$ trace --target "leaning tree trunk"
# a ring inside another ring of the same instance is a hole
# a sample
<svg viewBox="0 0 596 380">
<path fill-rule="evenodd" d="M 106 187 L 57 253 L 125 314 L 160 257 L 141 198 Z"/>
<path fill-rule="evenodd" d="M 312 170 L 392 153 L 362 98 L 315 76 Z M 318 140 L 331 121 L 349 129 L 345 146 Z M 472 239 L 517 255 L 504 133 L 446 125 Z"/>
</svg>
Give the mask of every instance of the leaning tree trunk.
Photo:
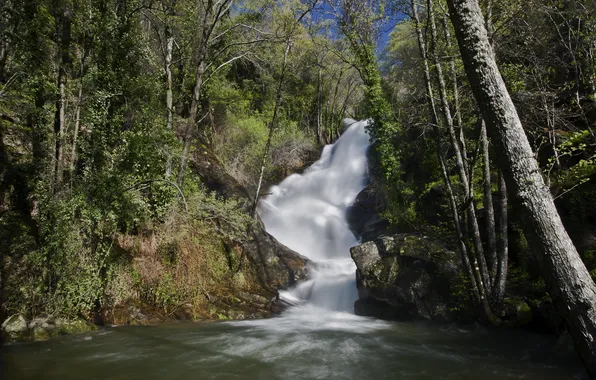
<svg viewBox="0 0 596 380">
<path fill-rule="evenodd" d="M 499 165 L 504 174 L 509 192 L 516 198 L 524 223 L 524 231 L 535 254 L 550 294 L 558 310 L 563 316 L 575 346 L 592 378 L 596 378 L 596 286 L 565 229 L 555 207 L 551 193 L 546 186 L 516 110 L 497 66 L 484 24 L 482 13 L 477 0 L 448 0 L 451 15 L 467 75 L 495 146 L 501 152 Z"/>
</svg>

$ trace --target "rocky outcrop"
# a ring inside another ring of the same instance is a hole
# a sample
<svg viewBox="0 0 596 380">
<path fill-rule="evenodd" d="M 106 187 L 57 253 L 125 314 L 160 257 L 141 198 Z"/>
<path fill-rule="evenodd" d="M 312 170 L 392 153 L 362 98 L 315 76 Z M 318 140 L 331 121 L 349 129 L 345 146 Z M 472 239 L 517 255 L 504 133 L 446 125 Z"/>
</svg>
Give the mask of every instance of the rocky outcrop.
<svg viewBox="0 0 596 380">
<path fill-rule="evenodd" d="M 384 236 L 351 248 L 351 255 L 357 266 L 356 274 L 359 298 L 355 306 L 357 314 L 389 319 L 423 319 L 439 321 L 450 321 L 454 319 L 454 315 L 451 311 L 454 306 L 451 295 L 453 284 L 460 272 L 460 260 L 457 254 L 449 250 L 439 241 L 418 234 L 397 234 L 393 236 Z"/>
<path fill-rule="evenodd" d="M 388 222 L 382 219 L 379 214 L 381 209 L 380 201 L 377 193 L 372 185 L 369 185 L 359 193 L 352 205 L 347 210 L 346 215 L 346 219 L 353 233 L 364 241 L 368 241 L 373 240 L 386 233 L 389 226 Z"/>
<path fill-rule="evenodd" d="M 276 294 L 278 289 L 286 289 L 294 285 L 307 279 L 310 271 L 310 263 L 308 259 L 293 251 L 277 241 L 275 238 L 270 235 L 259 225 L 251 230 L 251 239 L 243 242 L 243 246 L 248 256 L 249 260 L 253 263 L 260 282 Z"/>
<path fill-rule="evenodd" d="M 274 304 L 278 299 L 277 289 L 286 289 L 307 278 L 309 273 L 309 260 L 284 246 L 265 231 L 262 223 L 258 222 L 249 233 L 249 239 L 240 243 L 249 260 L 253 264 L 254 270 L 263 288 L 261 293 L 268 293 L 270 297 L 274 299 Z M 246 211 L 250 213 L 252 206 L 252 199 L 248 193 L 226 170 L 206 144 L 202 144 L 196 151 L 190 166 L 194 172 L 198 175 L 209 190 L 215 191 L 217 195 L 226 199 L 231 198 L 237 200 Z M 278 306 L 273 305 L 274 309 L 278 309 Z"/>
</svg>

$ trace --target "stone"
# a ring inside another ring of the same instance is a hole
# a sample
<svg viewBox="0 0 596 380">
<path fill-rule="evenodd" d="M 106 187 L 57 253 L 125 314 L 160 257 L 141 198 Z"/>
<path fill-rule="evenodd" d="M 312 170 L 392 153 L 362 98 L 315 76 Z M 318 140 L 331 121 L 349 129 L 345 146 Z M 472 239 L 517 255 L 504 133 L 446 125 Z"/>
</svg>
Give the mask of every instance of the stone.
<svg viewBox="0 0 596 380">
<path fill-rule="evenodd" d="M 359 299 L 355 307 L 357 314 L 389 319 L 423 319 L 439 321 L 451 321 L 456 317 L 450 311 L 455 306 L 451 293 L 451 286 L 460 273 L 461 267 L 459 256 L 455 252 L 448 250 L 442 242 L 422 235 L 414 234 L 397 234 L 392 236 L 382 236 L 376 239 L 351 248 L 351 255 L 357 267 L 356 275 Z"/>
<path fill-rule="evenodd" d="M 389 223 L 381 218 L 379 214 L 381 209 L 380 201 L 376 192 L 373 186 L 369 185 L 358 194 L 354 202 L 346 211 L 346 219 L 350 228 L 355 235 L 361 238 L 364 242 L 373 240 L 386 233 L 389 227 Z"/>
<path fill-rule="evenodd" d="M 13 340 L 19 340 L 27 338 L 29 332 L 27 323 L 25 319 L 22 315 L 13 315 L 8 318 L 2 323 L 2 330 L 4 334 L 8 339 Z"/>
<path fill-rule="evenodd" d="M 98 328 L 96 325 L 91 324 L 84 320 L 80 319 L 69 320 L 65 319 L 56 319 L 55 323 L 56 327 L 57 334 L 79 334 L 95 330 Z"/>
</svg>

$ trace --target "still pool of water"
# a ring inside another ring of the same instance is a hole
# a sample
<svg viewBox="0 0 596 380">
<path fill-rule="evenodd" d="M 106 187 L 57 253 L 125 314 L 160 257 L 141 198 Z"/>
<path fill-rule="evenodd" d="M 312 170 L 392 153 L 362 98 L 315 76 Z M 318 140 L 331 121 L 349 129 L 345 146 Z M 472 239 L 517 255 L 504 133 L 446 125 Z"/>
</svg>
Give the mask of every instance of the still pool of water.
<svg viewBox="0 0 596 380">
<path fill-rule="evenodd" d="M 292 308 L 283 316 L 271 319 L 241 322 L 175 323 L 141 327 L 111 327 L 83 335 L 69 336 L 46 342 L 9 344 L 1 347 L 1 374 L 3 379 L 269 379 L 413 379 L 468 379 L 472 380 L 495 379 L 584 379 L 584 374 L 580 362 L 573 353 L 556 348 L 556 338 L 517 331 L 492 331 L 479 327 L 467 329 L 452 326 L 444 327 L 420 323 L 394 323 L 359 317 L 349 313 L 330 311 L 306 305 Z"/>
</svg>

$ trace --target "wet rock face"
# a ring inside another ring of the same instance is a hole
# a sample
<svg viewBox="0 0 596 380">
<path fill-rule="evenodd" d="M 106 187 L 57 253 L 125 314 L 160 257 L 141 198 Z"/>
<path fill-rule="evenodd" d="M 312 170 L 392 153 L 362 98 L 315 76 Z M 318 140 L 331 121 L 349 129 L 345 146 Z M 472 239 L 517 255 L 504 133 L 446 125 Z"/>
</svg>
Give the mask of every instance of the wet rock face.
<svg viewBox="0 0 596 380">
<path fill-rule="evenodd" d="M 281 244 L 265 231 L 261 223 L 257 223 L 250 231 L 248 240 L 239 242 L 242 246 L 247 257 L 253 266 L 257 279 L 261 286 L 258 293 L 269 299 L 277 299 L 277 289 L 286 289 L 306 279 L 309 274 L 309 260 Z M 190 165 L 193 170 L 202 180 L 208 189 L 215 192 L 219 196 L 227 199 L 231 198 L 239 201 L 239 205 L 249 212 L 252 208 L 252 198 L 244 188 L 227 172 L 217 158 L 211 151 L 207 144 L 202 144 L 201 149 L 197 150 Z"/>
<path fill-rule="evenodd" d="M 355 306 L 357 314 L 389 319 L 425 319 L 439 321 L 451 321 L 454 317 L 451 313 L 451 286 L 460 271 L 460 261 L 457 254 L 449 250 L 439 241 L 418 234 L 399 234 L 391 236 L 384 236 L 352 248 L 351 255 L 357 266 L 356 274 L 359 298 Z"/>
<path fill-rule="evenodd" d="M 253 229 L 250 240 L 242 243 L 249 259 L 255 266 L 258 278 L 261 283 L 267 287 L 270 287 L 273 292 L 277 294 L 277 289 L 286 289 L 295 285 L 307 279 L 310 273 L 310 261 L 304 257 L 283 245 L 270 235 L 259 225 L 257 228 Z"/>
<path fill-rule="evenodd" d="M 368 241 L 373 240 L 386 233 L 389 226 L 388 222 L 382 219 L 379 214 L 380 208 L 379 204 L 380 202 L 373 186 L 369 185 L 359 193 L 354 202 L 347 210 L 346 219 L 352 231 L 356 236 L 360 237 L 362 241 Z"/>
</svg>

